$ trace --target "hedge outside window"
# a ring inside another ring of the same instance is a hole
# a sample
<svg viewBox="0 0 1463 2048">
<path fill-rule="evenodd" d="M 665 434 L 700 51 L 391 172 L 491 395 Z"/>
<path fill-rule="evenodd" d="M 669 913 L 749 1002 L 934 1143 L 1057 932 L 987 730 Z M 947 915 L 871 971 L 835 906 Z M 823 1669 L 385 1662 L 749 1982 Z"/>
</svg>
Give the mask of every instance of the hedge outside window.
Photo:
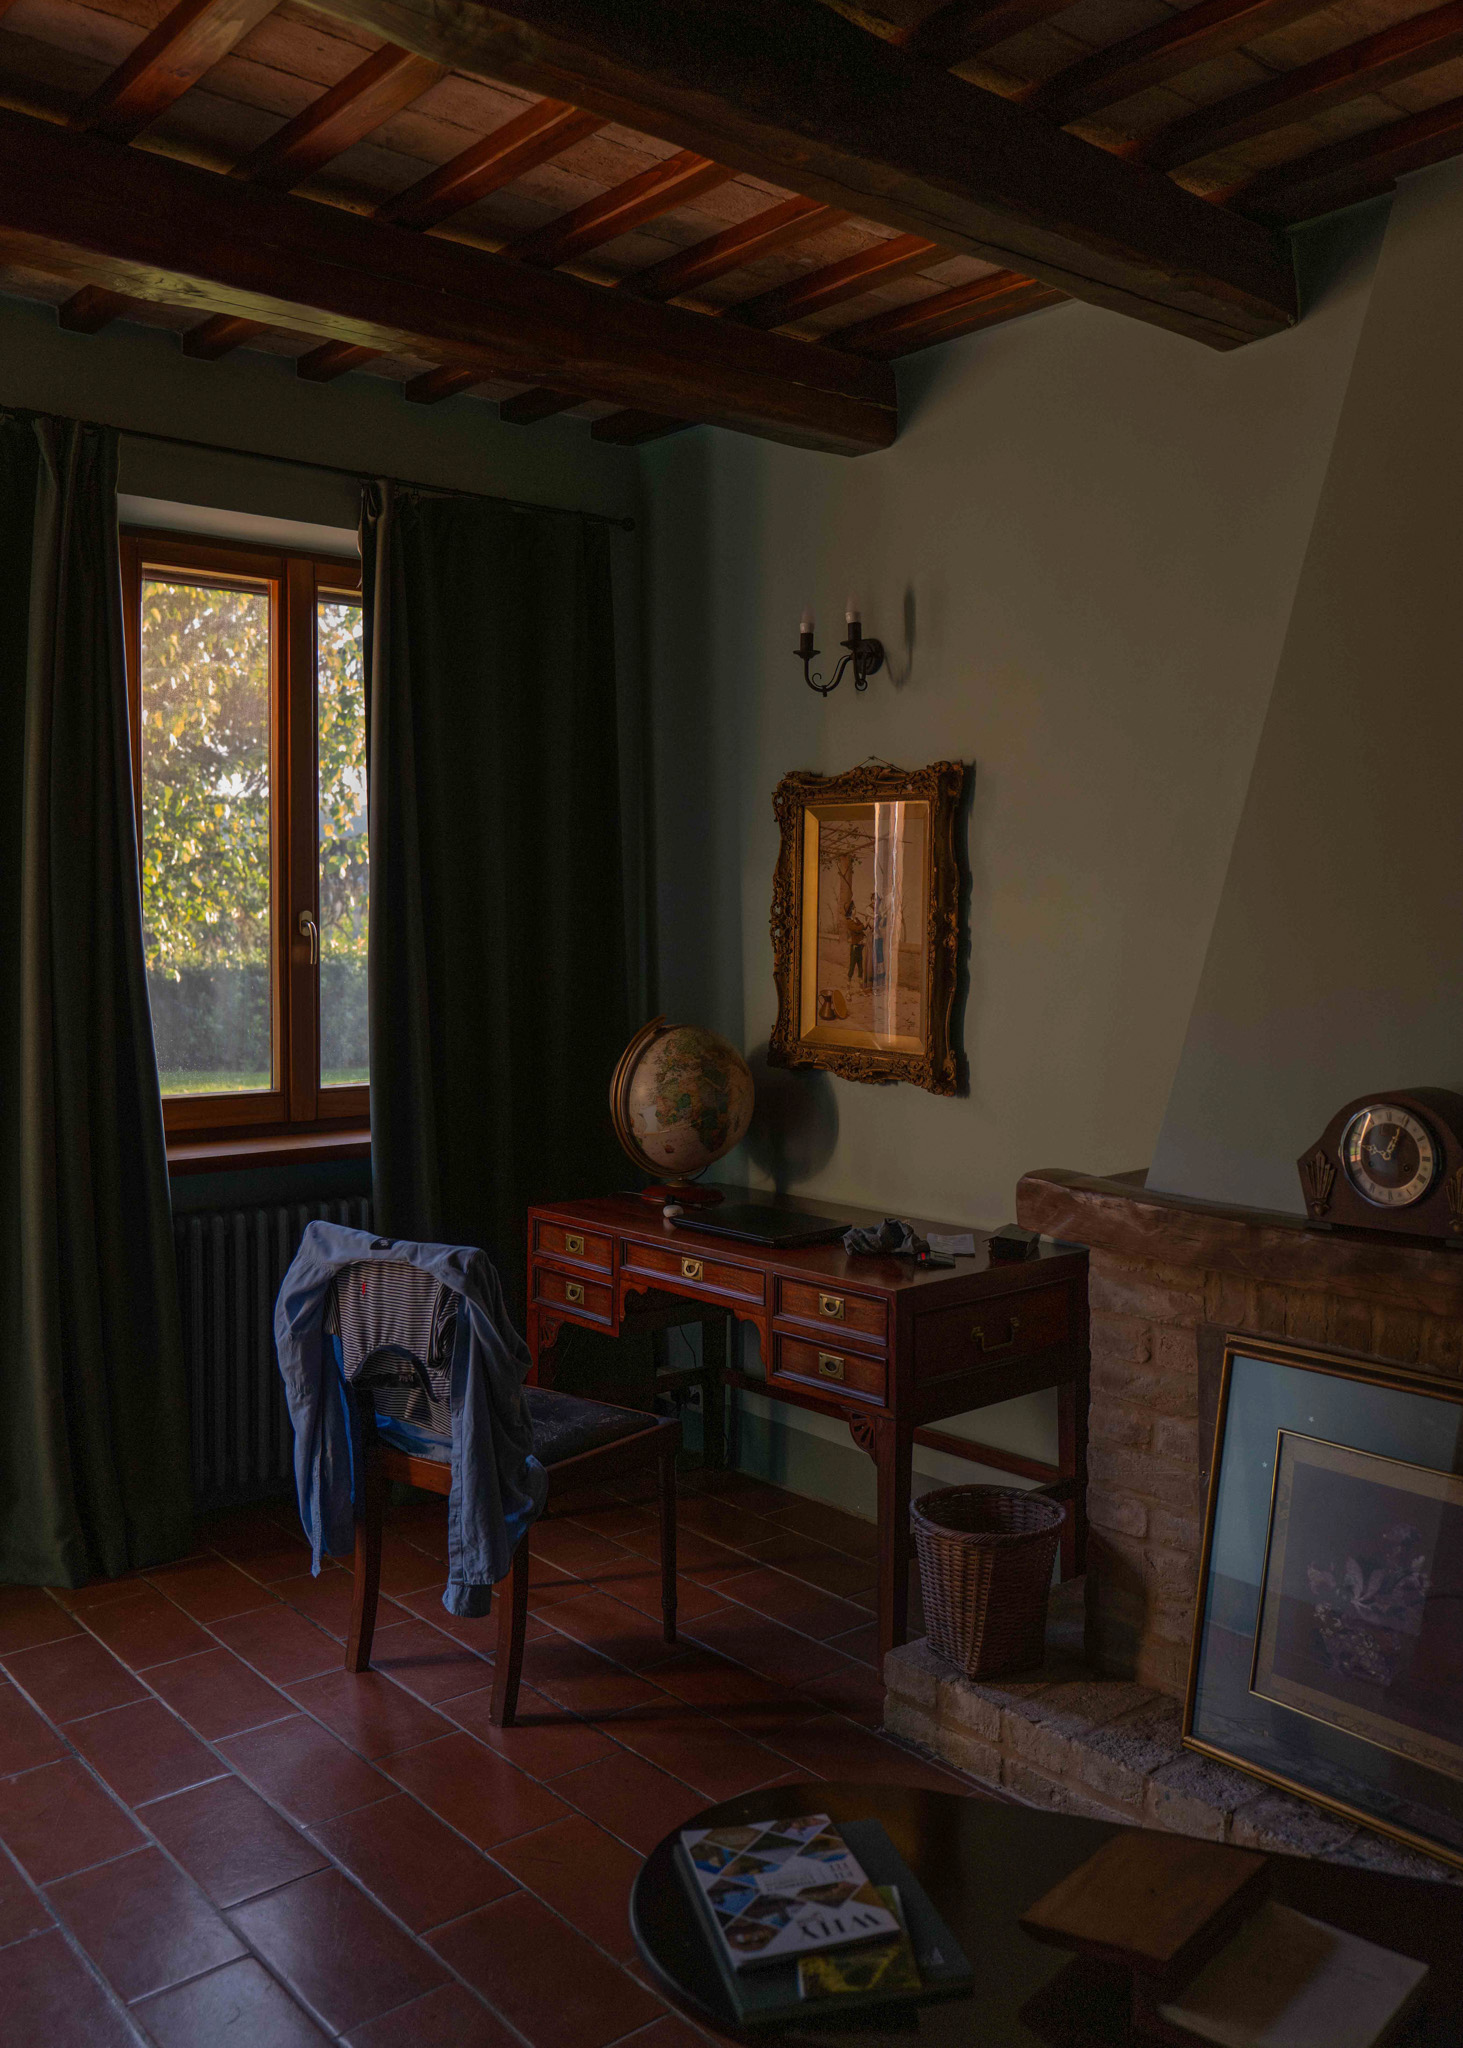
<svg viewBox="0 0 1463 2048">
<path fill-rule="evenodd" d="M 361 606 L 357 565 L 310 556 L 130 532 L 123 540 L 123 572 L 147 973 L 166 1127 L 191 1138 L 360 1125 L 368 1113 L 366 970 L 369 895 Z"/>
</svg>

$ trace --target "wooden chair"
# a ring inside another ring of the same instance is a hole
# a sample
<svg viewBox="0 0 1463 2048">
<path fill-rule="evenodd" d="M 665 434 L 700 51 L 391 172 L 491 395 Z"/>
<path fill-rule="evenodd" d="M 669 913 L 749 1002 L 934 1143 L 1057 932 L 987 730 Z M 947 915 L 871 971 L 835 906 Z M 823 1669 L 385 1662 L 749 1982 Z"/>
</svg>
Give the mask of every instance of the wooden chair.
<svg viewBox="0 0 1463 2048">
<path fill-rule="evenodd" d="M 682 1437 L 678 1421 L 530 1386 L 524 1390 L 533 1422 L 534 1452 L 549 1473 L 548 1505 L 557 1490 L 620 1479 L 653 1464 L 659 1467 L 663 1629 L 666 1642 L 676 1640 L 676 1454 Z M 385 1482 L 395 1479 L 444 1496 L 450 1492 L 450 1464 L 395 1449 L 380 1438 L 368 1389 L 357 1391 L 367 1463 L 356 1516 L 353 1607 L 344 1668 L 359 1673 L 369 1669 L 379 1592 Z M 529 1588 L 531 1529 L 519 1544 L 497 1598 L 498 1618 L 490 1714 L 494 1726 L 513 1725 L 521 1670 Z"/>
</svg>

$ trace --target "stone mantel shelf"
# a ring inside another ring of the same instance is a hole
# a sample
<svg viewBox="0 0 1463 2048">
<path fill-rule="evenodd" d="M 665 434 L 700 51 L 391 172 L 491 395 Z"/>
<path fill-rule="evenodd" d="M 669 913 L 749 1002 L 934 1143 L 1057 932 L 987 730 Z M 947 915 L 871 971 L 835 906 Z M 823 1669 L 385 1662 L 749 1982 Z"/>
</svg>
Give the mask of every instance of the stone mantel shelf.
<svg viewBox="0 0 1463 2048">
<path fill-rule="evenodd" d="M 1043 1169 L 1024 1175 L 1017 1188 L 1017 1215 L 1022 1226 L 1120 1258 L 1176 1268 L 1235 1274 L 1288 1287 L 1311 1287 L 1447 1317 L 1463 1316 L 1463 1253 L 1432 1246 L 1308 1228 L 1302 1218 L 1264 1210 L 1224 1206 L 1146 1189 L 1136 1177 L 1098 1178 L 1056 1169 Z"/>
</svg>

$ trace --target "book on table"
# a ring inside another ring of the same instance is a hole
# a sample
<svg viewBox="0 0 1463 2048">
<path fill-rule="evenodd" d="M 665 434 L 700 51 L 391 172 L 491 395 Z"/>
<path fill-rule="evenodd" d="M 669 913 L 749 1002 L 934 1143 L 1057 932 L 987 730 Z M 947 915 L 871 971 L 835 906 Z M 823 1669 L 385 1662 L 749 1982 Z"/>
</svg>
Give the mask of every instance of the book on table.
<svg viewBox="0 0 1463 2048">
<path fill-rule="evenodd" d="M 807 2013 L 810 2001 L 841 2011 L 954 1996 L 970 1989 L 971 1969 L 958 1943 L 877 1820 L 834 1823 L 824 1813 L 731 1827 L 682 1830 L 675 1858 L 739 2023 L 773 2025 Z"/>
</svg>

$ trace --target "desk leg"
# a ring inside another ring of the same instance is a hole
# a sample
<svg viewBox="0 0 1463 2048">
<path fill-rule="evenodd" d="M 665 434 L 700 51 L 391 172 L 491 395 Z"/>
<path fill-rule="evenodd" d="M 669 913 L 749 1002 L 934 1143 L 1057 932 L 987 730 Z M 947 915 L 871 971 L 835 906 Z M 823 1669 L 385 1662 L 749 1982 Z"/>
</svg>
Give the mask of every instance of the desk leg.
<svg viewBox="0 0 1463 2048">
<path fill-rule="evenodd" d="M 909 1576 L 912 1553 L 910 1518 L 913 1428 L 885 1418 L 876 1424 L 873 1454 L 877 1464 L 877 1512 L 879 1533 L 878 1588 L 880 1668 L 888 1650 L 905 1642 L 908 1634 Z"/>
<path fill-rule="evenodd" d="M 1074 1481 L 1061 1538 L 1060 1573 L 1063 1581 L 1079 1575 L 1086 1569 L 1086 1487 L 1089 1390 L 1086 1376 L 1061 1383 L 1058 1392 L 1059 1467 L 1062 1478 Z"/>
<path fill-rule="evenodd" d="M 701 1322 L 701 1338 L 703 1367 L 702 1394 L 703 1463 L 707 1470 L 725 1470 L 724 1408 L 727 1396 L 725 1373 L 727 1362 L 727 1317 L 722 1314 Z"/>
</svg>

